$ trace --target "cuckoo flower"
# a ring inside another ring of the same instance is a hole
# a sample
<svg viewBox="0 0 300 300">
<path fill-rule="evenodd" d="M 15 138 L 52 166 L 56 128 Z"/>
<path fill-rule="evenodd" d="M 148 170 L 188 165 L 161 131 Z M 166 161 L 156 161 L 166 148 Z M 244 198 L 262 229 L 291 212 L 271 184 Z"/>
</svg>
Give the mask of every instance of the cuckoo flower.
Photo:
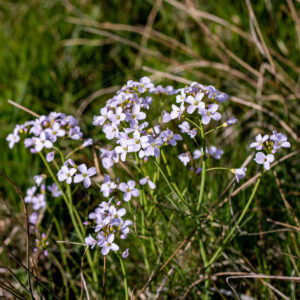
<svg viewBox="0 0 300 300">
<path fill-rule="evenodd" d="M 78 166 L 78 169 L 80 173 L 77 173 L 74 178 L 74 183 L 83 182 L 85 188 L 87 188 L 91 185 L 91 181 L 90 177 L 94 176 L 96 173 L 96 168 L 94 167 L 90 167 L 92 168 L 87 169 L 87 166 L 84 164 L 82 164 Z"/>
</svg>

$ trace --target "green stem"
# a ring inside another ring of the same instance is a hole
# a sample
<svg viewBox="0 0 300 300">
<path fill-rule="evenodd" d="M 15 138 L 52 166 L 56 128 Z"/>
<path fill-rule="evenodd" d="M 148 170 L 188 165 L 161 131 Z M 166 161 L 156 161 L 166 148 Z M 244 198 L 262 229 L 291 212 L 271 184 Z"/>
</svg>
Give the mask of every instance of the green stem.
<svg viewBox="0 0 300 300">
<path fill-rule="evenodd" d="M 129 300 L 128 291 L 127 276 L 125 268 L 123 262 L 122 258 L 118 253 L 118 257 L 120 261 L 121 266 L 124 279 L 124 288 L 125 296 L 125 300 Z"/>
<path fill-rule="evenodd" d="M 249 208 L 253 200 L 259 185 L 261 180 L 261 176 L 257 181 L 255 187 L 254 187 L 251 195 L 239 218 L 224 240 L 223 243 L 217 250 L 213 256 L 208 263 L 208 266 L 215 262 L 228 242 L 243 219 Z"/>
<path fill-rule="evenodd" d="M 197 211 L 199 211 L 201 207 L 201 205 L 203 201 L 204 191 L 206 176 L 206 147 L 204 131 L 202 123 L 200 121 L 200 130 L 202 142 L 203 150 L 203 157 L 201 175 L 201 182 L 200 189 L 197 206 Z"/>
<path fill-rule="evenodd" d="M 224 170 L 231 171 L 231 169 L 222 167 L 213 167 L 215 168 L 210 168 L 206 169 L 206 172 L 216 170 Z"/>
<path fill-rule="evenodd" d="M 84 243 L 84 238 L 83 236 L 84 230 L 81 232 L 80 228 L 78 227 L 78 223 L 81 224 L 83 230 L 83 226 L 81 222 L 80 217 L 77 212 L 77 214 L 76 215 L 77 210 L 73 210 L 72 200 L 69 201 L 72 203 L 69 203 L 68 199 L 63 189 L 56 178 L 56 177 L 53 173 L 50 166 L 41 152 L 39 152 L 40 157 L 42 158 L 43 162 L 47 169 L 51 177 L 62 193 L 63 198 L 68 208 L 71 218 L 72 222 L 77 234 L 82 242 Z M 90 250 L 88 250 L 87 253 L 87 258 L 92 271 L 93 279 L 97 285 L 98 279 L 94 266 L 91 255 Z M 67 185 L 68 193 L 70 199 L 73 199 L 72 198 L 69 185 Z M 76 216 L 79 220 L 77 224 L 73 211 L 75 211 Z"/>
</svg>

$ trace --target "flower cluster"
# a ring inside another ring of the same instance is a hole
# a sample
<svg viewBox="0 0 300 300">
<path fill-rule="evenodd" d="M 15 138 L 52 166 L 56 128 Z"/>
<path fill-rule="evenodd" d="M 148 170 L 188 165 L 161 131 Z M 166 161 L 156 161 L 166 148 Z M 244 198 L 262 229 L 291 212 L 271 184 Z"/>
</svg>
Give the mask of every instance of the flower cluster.
<svg viewBox="0 0 300 300">
<path fill-rule="evenodd" d="M 196 110 L 201 116 L 201 120 L 204 125 L 208 124 L 211 119 L 220 120 L 221 114 L 218 112 L 219 104 L 227 100 L 228 96 L 211 86 L 206 87 L 195 82 L 191 86 L 176 90 L 169 86 L 165 88 L 159 86 L 155 87 L 148 77 L 142 77 L 139 82 L 135 81 L 130 81 L 110 99 L 106 102 L 106 106 L 101 109 L 99 116 L 94 116 L 93 124 L 96 126 L 101 126 L 108 140 L 115 140 L 116 146 L 111 150 L 101 149 L 101 157 L 103 166 L 108 169 L 120 160 L 124 162 L 129 153 L 138 153 L 139 158 L 147 158 L 151 156 L 159 157 L 160 153 L 160 148 L 164 145 L 170 145 L 174 146 L 182 139 L 181 135 L 175 133 L 168 128 L 162 131 L 159 125 L 151 127 L 146 120 L 147 116 L 146 113 L 153 101 L 151 94 L 157 94 L 176 95 L 176 102 L 181 106 L 172 105 L 172 112 L 168 113 L 164 112 L 162 118 L 163 124 L 177 118 L 181 120 L 186 110 L 187 114 L 193 114 Z M 189 122 L 185 121 L 178 126 L 182 133 L 187 133 L 192 139 L 197 135 L 197 129 L 191 127 Z M 223 124 L 233 124 L 237 121 L 234 117 Z"/>
<path fill-rule="evenodd" d="M 78 125 L 78 121 L 72 116 L 67 116 L 62 113 L 52 112 L 47 116 L 41 116 L 35 120 L 28 121 L 22 125 L 16 125 L 12 133 L 8 135 L 6 140 L 9 142 L 9 147 L 13 148 L 14 144 L 20 141 L 21 138 L 24 138 L 24 144 L 26 148 L 30 148 L 31 153 L 36 153 L 41 151 L 44 149 L 49 149 L 53 148 L 54 144 L 59 138 L 66 137 L 70 138 L 74 140 L 78 140 L 82 138 L 82 133 Z"/>
<path fill-rule="evenodd" d="M 123 220 L 123 216 L 127 213 L 125 208 L 117 208 L 119 202 L 116 206 L 110 203 L 112 199 L 108 202 L 102 202 L 95 210 L 95 211 L 89 214 L 89 219 L 94 220 L 96 225 L 94 229 L 97 234 L 95 238 L 90 235 L 85 238 L 85 243 L 93 248 L 97 245 L 101 247 L 101 251 L 102 255 L 107 255 L 111 251 L 119 251 L 119 247 L 116 243 L 116 239 L 126 239 L 130 229 L 128 227 L 132 225 L 132 221 L 128 220 Z M 127 248 L 122 255 L 123 257 L 127 257 L 129 253 Z"/>
<path fill-rule="evenodd" d="M 47 249 L 46 249 L 49 245 L 49 241 L 47 241 L 47 238 L 45 233 L 42 233 L 40 237 L 41 238 L 36 238 L 35 241 L 36 246 L 33 250 L 34 252 L 41 251 L 42 251 L 45 256 L 48 256 L 49 253 Z"/>
<path fill-rule="evenodd" d="M 87 188 L 91 185 L 91 179 L 90 177 L 94 176 L 96 173 L 96 169 L 95 167 L 87 168 L 86 164 L 82 164 L 78 166 L 77 165 L 72 159 L 68 159 L 61 168 L 58 172 L 57 175 L 59 181 L 66 181 L 67 184 L 71 184 L 72 182 L 76 183 L 83 182 L 84 187 Z"/>
<path fill-rule="evenodd" d="M 172 107 L 172 111 L 169 113 L 164 111 L 162 119 L 164 123 L 168 123 L 170 121 L 174 119 L 182 119 L 186 113 L 190 116 L 196 112 L 201 118 L 201 123 L 204 125 L 208 125 L 212 120 L 219 121 L 221 118 L 221 114 L 217 111 L 219 108 L 219 104 L 227 100 L 228 96 L 225 94 L 220 92 L 212 86 L 207 87 L 195 82 L 191 84 L 191 86 L 187 87 L 177 90 L 176 101 L 177 105 L 173 104 Z M 185 132 L 189 134 L 192 139 L 195 135 L 196 129 L 190 130 L 190 126 L 188 122 L 185 121 L 179 126 L 183 132 Z"/>
<path fill-rule="evenodd" d="M 45 182 L 46 176 L 44 175 L 38 175 L 34 176 L 35 185 L 27 189 L 25 199 L 24 197 L 25 203 L 31 203 L 33 211 L 29 217 L 29 222 L 32 224 L 36 224 L 38 219 L 38 211 L 46 207 L 46 186 L 44 182 Z M 58 187 L 54 182 L 52 185 L 47 186 L 47 190 L 50 192 L 53 197 L 58 197 L 62 194 Z"/>
<path fill-rule="evenodd" d="M 146 112 L 150 107 L 153 100 L 151 94 L 162 94 L 171 95 L 177 92 L 170 86 L 164 88 L 160 86 L 155 87 L 148 77 L 142 77 L 139 82 L 135 81 L 129 81 L 122 89 L 117 92 L 115 96 L 106 102 L 106 106 L 101 109 L 99 116 L 94 116 L 93 124 L 96 126 L 101 126 L 108 140 L 116 140 L 116 147 L 112 150 L 101 149 L 102 164 L 107 170 L 120 160 L 124 162 L 128 153 L 138 153 L 139 158 L 146 158 L 150 156 L 158 157 L 160 154 L 160 147 L 165 144 L 176 145 L 176 141 L 181 140 L 181 136 L 173 133 L 170 129 L 161 131 L 159 126 L 149 127 L 149 124 L 145 120 L 147 116 Z"/>
<path fill-rule="evenodd" d="M 275 158 L 274 154 L 281 148 L 290 148 L 291 146 L 290 142 L 287 141 L 287 137 L 283 134 L 276 132 L 278 131 L 273 131 L 273 133 L 269 138 L 269 135 L 263 135 L 259 134 L 255 137 L 256 141 L 250 144 L 250 148 L 254 148 L 258 151 L 255 156 L 254 160 L 255 160 L 257 164 L 263 165 L 263 166 L 265 170 L 269 170 L 270 168 L 270 163 L 272 163 L 273 162 Z"/>
</svg>

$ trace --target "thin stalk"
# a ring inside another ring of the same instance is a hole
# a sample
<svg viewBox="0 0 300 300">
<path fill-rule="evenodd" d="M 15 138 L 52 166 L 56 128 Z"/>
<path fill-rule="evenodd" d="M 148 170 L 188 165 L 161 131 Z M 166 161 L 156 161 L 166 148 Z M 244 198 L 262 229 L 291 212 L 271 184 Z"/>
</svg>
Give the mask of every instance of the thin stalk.
<svg viewBox="0 0 300 300">
<path fill-rule="evenodd" d="M 63 199 L 64 199 L 69 211 L 73 225 L 75 229 L 77 234 L 82 242 L 84 242 L 84 239 L 83 234 L 84 230 L 81 232 L 80 228 L 79 228 L 75 218 L 74 219 L 73 208 L 72 203 L 69 203 L 69 201 L 63 189 L 56 178 L 56 176 L 54 175 L 50 166 L 41 152 L 39 152 L 40 157 L 42 158 L 43 162 L 47 169 L 51 177 L 62 193 Z M 92 271 L 93 279 L 97 285 L 98 282 L 98 278 L 94 268 L 94 265 L 92 260 L 90 251 L 88 249 L 87 254 L 87 258 Z M 81 223 L 80 217 L 77 212 L 77 219 L 79 219 L 79 224 L 83 226 Z M 70 197 L 70 191 L 68 191 L 68 192 L 70 199 L 72 199 L 72 197 Z M 75 215 L 77 211 L 75 209 Z"/>
<path fill-rule="evenodd" d="M 197 206 L 197 211 L 199 211 L 201 207 L 201 205 L 203 201 L 204 191 L 206 176 L 206 149 L 205 136 L 203 126 L 201 122 L 200 123 L 200 132 L 202 141 L 203 149 L 203 158 L 202 163 L 201 178 L 201 182 L 200 189 Z"/>
<path fill-rule="evenodd" d="M 213 256 L 208 263 L 208 267 L 209 266 L 216 261 L 222 251 L 234 233 L 236 229 L 242 221 L 248 210 L 253 200 L 259 185 L 261 180 L 261 177 L 259 177 L 254 187 L 251 195 L 239 218 L 224 240 L 223 244 L 218 248 Z"/>
<path fill-rule="evenodd" d="M 230 168 L 218 167 L 213 167 L 215 168 L 210 168 L 206 169 L 206 172 L 216 170 L 222 170 L 231 171 L 231 169 Z"/>
<path fill-rule="evenodd" d="M 122 258 L 118 253 L 118 257 L 120 261 L 121 266 L 124 279 L 124 288 L 125 296 L 125 300 L 129 300 L 128 291 L 127 276 L 125 268 L 123 262 Z"/>
</svg>

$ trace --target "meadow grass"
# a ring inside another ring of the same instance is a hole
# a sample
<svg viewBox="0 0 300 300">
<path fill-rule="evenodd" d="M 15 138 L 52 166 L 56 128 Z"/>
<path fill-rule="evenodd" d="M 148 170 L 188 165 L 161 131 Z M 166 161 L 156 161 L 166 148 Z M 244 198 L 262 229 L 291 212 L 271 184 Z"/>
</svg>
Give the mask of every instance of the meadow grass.
<svg viewBox="0 0 300 300">
<path fill-rule="evenodd" d="M 5 139 L 15 125 L 33 118 L 29 114 L 7 103 L 11 99 L 40 115 L 55 111 L 73 115 L 78 118 L 84 135 L 90 136 L 103 146 L 107 142 L 103 133 L 92 125 L 92 118 L 112 95 L 129 79 L 137 80 L 147 74 L 158 84 L 180 86 L 196 81 L 206 85 L 213 85 L 230 96 L 223 109 L 225 117 L 235 115 L 240 120 L 236 125 L 208 136 L 208 143 L 222 148 L 225 152 L 219 165 L 239 168 L 251 152 L 249 145 L 258 132 L 265 133 L 277 130 L 286 134 L 292 145 L 290 150 L 294 155 L 265 174 L 246 216 L 211 267 L 203 259 L 203 248 L 208 260 L 212 258 L 249 200 L 255 181 L 250 181 L 260 170 L 253 160 L 247 167 L 247 176 L 239 185 L 235 183 L 223 194 L 232 177 L 230 173 L 208 172 L 200 213 L 196 210 L 201 180 L 175 159 L 176 149 L 165 150 L 173 178 L 180 190 L 187 195 L 187 205 L 176 197 L 153 162 L 147 168 L 148 174 L 159 178 L 152 200 L 138 199 L 127 207 L 130 219 L 136 223 L 133 232 L 124 243 L 130 248 L 130 255 L 121 266 L 117 255 L 107 256 L 105 274 L 103 257 L 97 248 L 90 254 L 96 268 L 96 283 L 84 252 L 84 246 L 55 241 L 80 242 L 66 205 L 61 198 L 51 200 L 50 210 L 45 213 L 40 231 L 49 234 L 49 256 L 33 253 L 34 233 L 30 237 L 31 262 L 29 261 L 34 298 L 56 299 L 54 297 L 70 299 L 88 298 L 124 299 L 123 271 L 125 269 L 130 298 L 151 299 L 229 299 L 235 297 L 234 293 L 259 299 L 296 299 L 300 296 L 299 283 L 299 198 L 300 192 L 299 153 L 293 152 L 299 150 L 299 71 L 299 3 L 291 1 L 218 1 L 118 1 L 27 1 L 5 1 L 0 4 L 0 80 L 1 172 L 13 180 L 23 193 L 32 185 L 34 175 L 46 172 L 42 160 L 19 144 L 10 150 Z M 26 235 L 23 206 L 13 186 L 3 177 L 0 188 L 0 237 L 8 248 L 0 247 L 1 268 L 0 285 L 6 296 L 15 291 L 14 297 L 29 298 L 31 294 L 22 285 L 29 289 L 26 269 L 17 262 L 26 266 Z M 88 193 L 81 187 L 73 191 L 73 201 L 82 220 L 87 220 L 88 214 L 103 200 L 98 190 Z M 170 99 L 156 97 L 157 104 L 153 117 L 170 108 Z M 89 164 L 93 164 L 93 154 L 88 150 L 84 150 L 75 157 Z M 120 167 L 114 171 L 116 177 L 131 177 Z M 223 205 L 210 212 L 211 207 L 218 199 Z M 105 277 L 105 295 L 101 283 Z M 72 150 L 73 145 L 67 145 L 67 150 Z M 129 171 L 135 172 L 129 164 Z"/>
</svg>

